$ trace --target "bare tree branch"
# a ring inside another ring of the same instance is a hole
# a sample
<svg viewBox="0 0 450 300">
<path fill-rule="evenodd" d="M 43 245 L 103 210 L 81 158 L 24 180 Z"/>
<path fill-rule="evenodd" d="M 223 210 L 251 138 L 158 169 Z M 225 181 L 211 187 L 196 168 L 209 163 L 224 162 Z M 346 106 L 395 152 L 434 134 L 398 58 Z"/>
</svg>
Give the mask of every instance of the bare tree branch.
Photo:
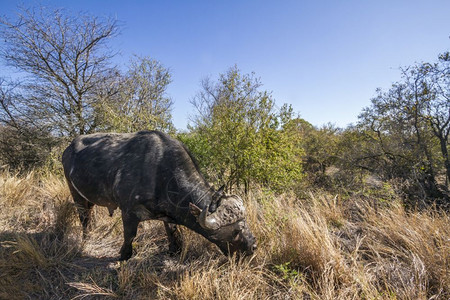
<svg viewBox="0 0 450 300">
<path fill-rule="evenodd" d="M 110 59 L 116 54 L 105 48 L 107 41 L 118 34 L 118 25 L 116 21 L 111 19 L 103 20 L 83 14 L 72 16 L 62 10 L 49 11 L 41 8 L 37 10 L 31 9 L 23 9 L 14 21 L 4 18 L 0 18 L 0 36 L 5 42 L 1 44 L 0 55 L 8 66 L 29 74 L 26 87 L 22 105 L 28 105 L 28 117 L 42 124 L 53 125 L 53 130 L 63 135 L 75 135 L 95 131 L 98 124 L 93 121 L 97 119 L 95 106 L 100 102 L 98 88 L 106 75 L 110 73 L 111 68 Z"/>
</svg>

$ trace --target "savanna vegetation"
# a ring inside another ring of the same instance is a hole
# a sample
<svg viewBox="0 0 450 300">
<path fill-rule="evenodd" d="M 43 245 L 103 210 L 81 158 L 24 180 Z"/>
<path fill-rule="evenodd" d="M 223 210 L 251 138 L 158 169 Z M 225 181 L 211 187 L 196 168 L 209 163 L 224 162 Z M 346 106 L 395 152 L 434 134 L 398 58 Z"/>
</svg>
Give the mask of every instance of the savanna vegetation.
<svg viewBox="0 0 450 300">
<path fill-rule="evenodd" d="M 402 69 L 400 79 L 387 90 L 378 90 L 370 105 L 362 110 L 357 123 L 344 129 L 329 124 L 317 128 L 299 116 L 289 105 L 277 106 L 274 98 L 255 74 L 245 74 L 236 65 L 214 78 L 203 79 L 191 102 L 196 111 L 187 130 L 180 132 L 173 127 L 171 112 L 173 103 L 166 91 L 171 81 L 171 71 L 154 58 L 133 56 L 125 69 L 115 66 L 108 42 L 119 33 L 120 27 L 115 20 L 97 18 L 86 14 L 73 15 L 65 11 L 40 9 L 23 10 L 15 19 L 0 18 L 0 56 L 4 64 L 19 72 L 14 80 L 0 74 L 0 219 L 0 298 L 7 299 L 293 299 L 450 299 L 450 226 L 449 211 L 450 53 L 444 52 L 433 62 L 415 64 Z M 249 223 L 258 240 L 259 249 L 251 258 L 224 257 L 216 246 L 183 227 L 184 245 L 181 255 L 169 256 L 164 226 L 158 220 L 141 223 L 134 245 L 134 256 L 126 262 L 117 262 L 122 237 L 121 214 L 108 215 L 106 208 L 96 207 L 94 213 L 95 224 L 85 240 L 70 194 L 61 172 L 60 155 L 72 138 L 80 134 L 104 131 L 131 132 L 140 130 L 159 130 L 170 133 L 184 142 L 197 160 L 203 173 L 213 185 L 225 184 L 228 191 L 241 195 L 246 205 Z"/>
</svg>

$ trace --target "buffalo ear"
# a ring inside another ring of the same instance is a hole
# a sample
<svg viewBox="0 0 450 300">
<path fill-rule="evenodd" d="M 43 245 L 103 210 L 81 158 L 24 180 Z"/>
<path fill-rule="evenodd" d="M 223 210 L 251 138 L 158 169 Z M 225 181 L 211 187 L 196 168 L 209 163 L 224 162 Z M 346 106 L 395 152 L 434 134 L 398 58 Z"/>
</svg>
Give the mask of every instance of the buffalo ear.
<svg viewBox="0 0 450 300">
<path fill-rule="evenodd" d="M 191 214 L 197 218 L 198 218 L 202 211 L 199 207 L 192 203 L 189 203 L 189 209 Z"/>
</svg>

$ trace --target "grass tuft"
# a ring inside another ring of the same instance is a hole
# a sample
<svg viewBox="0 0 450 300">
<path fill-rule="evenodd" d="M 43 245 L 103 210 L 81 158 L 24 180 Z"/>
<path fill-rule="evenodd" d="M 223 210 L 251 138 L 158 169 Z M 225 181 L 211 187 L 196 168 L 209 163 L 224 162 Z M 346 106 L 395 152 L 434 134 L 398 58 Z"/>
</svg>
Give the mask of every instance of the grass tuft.
<svg viewBox="0 0 450 300">
<path fill-rule="evenodd" d="M 431 209 L 418 212 L 407 212 L 391 194 L 385 199 L 382 192 L 349 197 L 318 192 L 304 192 L 301 199 L 291 192 L 279 195 L 261 188 L 254 188 L 251 193 L 243 197 L 246 204 L 249 225 L 257 238 L 259 247 L 252 258 L 224 257 L 216 247 L 197 234 L 181 226 L 185 246 L 179 256 L 168 255 L 168 244 L 162 222 L 154 221 L 141 223 L 133 246 L 134 256 L 126 262 L 117 262 L 118 254 L 122 241 L 122 222 L 118 211 L 111 218 L 105 208 L 94 207 L 94 224 L 86 240 L 82 241 L 79 221 L 64 180 L 51 174 L 39 176 L 33 172 L 21 177 L 5 172 L 0 174 L 0 299 L 40 298 L 45 299 L 95 299 L 99 298 L 148 299 L 450 299 L 450 220 L 448 214 Z"/>
</svg>

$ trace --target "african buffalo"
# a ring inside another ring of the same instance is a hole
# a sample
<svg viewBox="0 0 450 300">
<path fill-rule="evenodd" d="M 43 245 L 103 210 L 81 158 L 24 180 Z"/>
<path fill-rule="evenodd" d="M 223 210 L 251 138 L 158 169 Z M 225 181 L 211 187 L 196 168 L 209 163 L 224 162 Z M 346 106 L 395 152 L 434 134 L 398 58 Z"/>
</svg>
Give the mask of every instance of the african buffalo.
<svg viewBox="0 0 450 300">
<path fill-rule="evenodd" d="M 62 158 L 65 176 L 79 214 L 85 237 L 90 219 L 90 212 L 94 204 L 107 207 L 111 215 L 118 206 L 121 210 L 124 230 L 124 242 L 120 251 L 120 260 L 128 260 L 132 254 L 132 242 L 136 235 L 139 222 L 150 219 L 163 221 L 169 240 L 169 251 L 178 252 L 181 248 L 181 239 L 176 229 L 176 225 L 183 225 L 200 234 L 218 246 L 225 255 L 238 251 L 247 254 L 252 254 L 256 248 L 255 238 L 249 229 L 245 219 L 245 210 L 241 198 L 235 195 L 225 195 L 221 189 L 214 191 L 201 174 L 192 156 L 181 142 L 163 133 L 156 131 L 142 131 L 135 133 L 99 133 L 80 136 L 74 139 L 64 152 Z"/>
</svg>

